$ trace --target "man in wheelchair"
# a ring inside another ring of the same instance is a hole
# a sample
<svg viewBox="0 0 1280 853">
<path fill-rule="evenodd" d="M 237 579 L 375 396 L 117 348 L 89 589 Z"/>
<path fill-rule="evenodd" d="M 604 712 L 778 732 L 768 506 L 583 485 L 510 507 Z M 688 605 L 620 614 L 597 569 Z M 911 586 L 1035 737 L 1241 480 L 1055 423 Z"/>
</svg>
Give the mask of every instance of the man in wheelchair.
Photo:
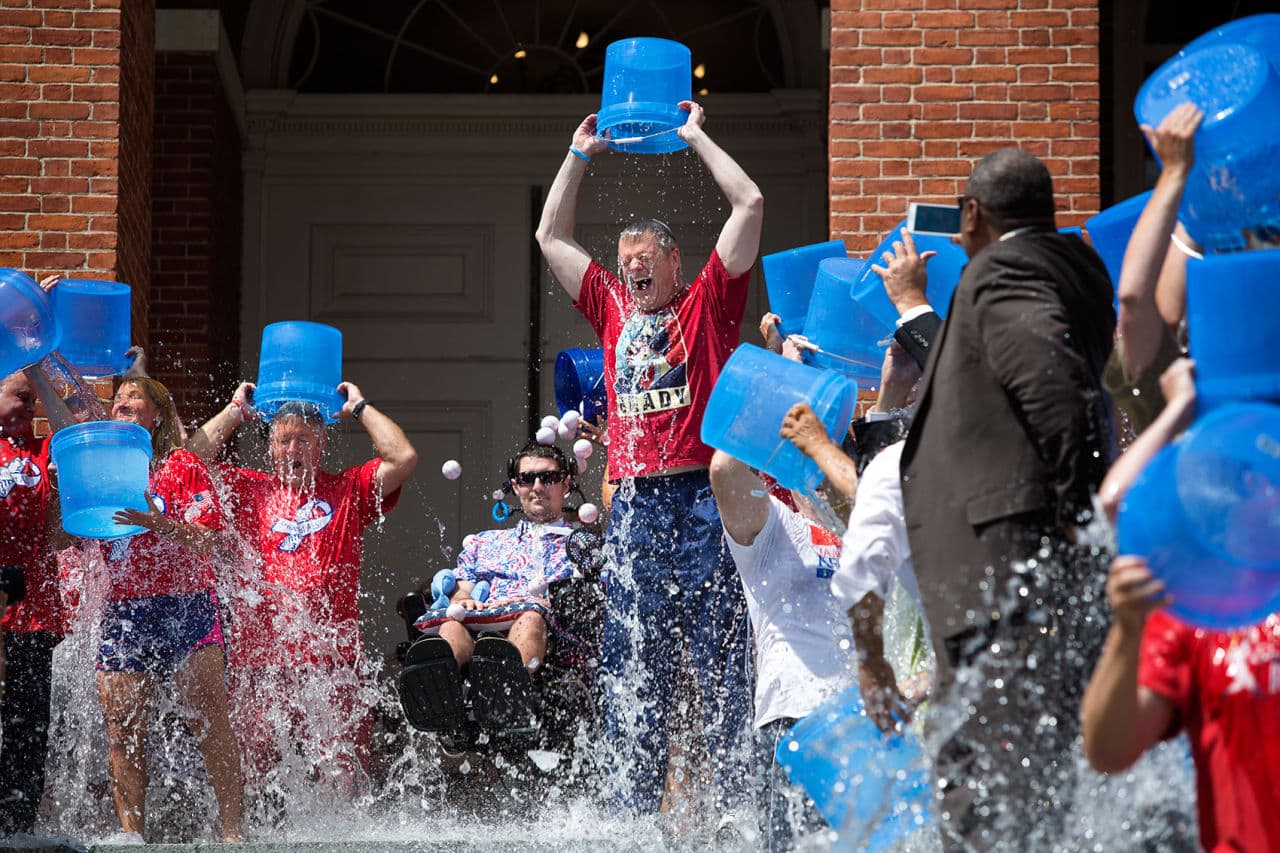
<svg viewBox="0 0 1280 853">
<path fill-rule="evenodd" d="M 488 530 L 466 537 L 455 570 L 438 572 L 432 583 L 433 605 L 417 616 L 426 603 L 414 593 L 401 602 L 402 614 L 420 636 L 407 650 L 400 678 L 400 698 L 407 720 L 416 729 L 438 733 L 444 746 L 469 749 L 478 746 L 568 748 L 577 720 L 593 713 L 595 702 L 591 678 L 598 652 L 600 598 L 597 577 L 585 577 L 598 572 L 598 536 L 564 519 L 564 501 L 573 488 L 574 463 L 558 447 L 529 443 L 509 461 L 507 475 L 524 517 L 512 528 Z"/>
</svg>

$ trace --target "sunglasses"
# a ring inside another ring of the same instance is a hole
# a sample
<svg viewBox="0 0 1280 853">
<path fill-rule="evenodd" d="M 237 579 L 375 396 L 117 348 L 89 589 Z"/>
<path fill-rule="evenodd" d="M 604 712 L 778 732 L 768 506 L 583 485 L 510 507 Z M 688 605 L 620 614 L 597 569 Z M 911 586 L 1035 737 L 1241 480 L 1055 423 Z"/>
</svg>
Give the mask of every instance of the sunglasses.
<svg viewBox="0 0 1280 853">
<path fill-rule="evenodd" d="M 524 487 L 532 487 L 540 478 L 544 485 L 555 485 L 564 481 L 567 476 L 565 472 L 558 470 L 551 471 L 523 472 L 515 475 L 512 479 L 515 484 Z"/>
</svg>

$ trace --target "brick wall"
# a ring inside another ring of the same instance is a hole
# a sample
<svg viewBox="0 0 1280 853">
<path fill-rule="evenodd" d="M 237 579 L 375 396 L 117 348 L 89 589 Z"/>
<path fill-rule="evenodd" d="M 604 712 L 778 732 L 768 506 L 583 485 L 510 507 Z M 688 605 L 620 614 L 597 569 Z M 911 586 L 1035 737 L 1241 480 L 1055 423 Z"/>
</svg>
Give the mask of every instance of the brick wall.
<svg viewBox="0 0 1280 853">
<path fill-rule="evenodd" d="M 148 89 L 150 0 L 108 0 L 4 0 L 0 7 L 0 265 L 24 269 L 36 275 L 56 270 L 81 276 L 128 280 L 122 255 L 145 256 L 147 241 L 136 242 L 136 215 L 145 204 L 129 203 L 129 192 L 149 193 L 149 180 L 130 187 L 122 196 L 116 157 L 127 148 L 147 160 L 149 97 L 131 102 L 125 92 L 133 84 Z M 138 63 L 122 76 L 120 67 Z M 134 180 L 132 172 L 125 171 L 125 182 Z"/>
<path fill-rule="evenodd" d="M 157 54 L 155 89 L 155 149 L 152 196 L 152 373 L 171 389 L 186 422 L 201 422 L 226 403 L 238 375 L 239 355 L 238 321 L 240 288 L 240 149 L 238 129 L 219 75 L 215 53 L 166 51 Z"/>
<path fill-rule="evenodd" d="M 1015 144 L 1044 159 L 1055 179 L 1060 226 L 1077 225 L 1099 208 L 1099 0 L 831 0 L 830 161 L 830 230 L 833 238 L 843 238 L 852 251 L 869 251 L 903 216 L 913 199 L 954 204 L 976 159 L 993 150 Z"/>
</svg>

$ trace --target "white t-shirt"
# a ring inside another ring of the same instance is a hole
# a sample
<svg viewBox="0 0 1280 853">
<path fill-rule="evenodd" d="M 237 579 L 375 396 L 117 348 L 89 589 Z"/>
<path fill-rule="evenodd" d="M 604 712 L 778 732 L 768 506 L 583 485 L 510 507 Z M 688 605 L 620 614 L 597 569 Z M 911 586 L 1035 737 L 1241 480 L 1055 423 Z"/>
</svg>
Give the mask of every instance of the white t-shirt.
<svg viewBox="0 0 1280 853">
<path fill-rule="evenodd" d="M 840 539 L 769 496 L 770 517 L 751 545 L 744 546 L 725 535 L 743 584 L 755 638 L 756 657 L 755 726 L 759 727 L 779 718 L 804 718 L 825 700 L 855 683 L 855 659 L 848 620 L 830 590 L 830 580 L 839 562 Z"/>
</svg>

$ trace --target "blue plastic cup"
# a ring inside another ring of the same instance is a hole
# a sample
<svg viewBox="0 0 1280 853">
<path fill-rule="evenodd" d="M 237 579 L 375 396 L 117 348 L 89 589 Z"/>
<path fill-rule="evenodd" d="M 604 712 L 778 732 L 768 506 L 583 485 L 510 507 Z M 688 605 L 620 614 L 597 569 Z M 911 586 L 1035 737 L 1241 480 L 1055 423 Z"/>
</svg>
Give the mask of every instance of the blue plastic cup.
<svg viewBox="0 0 1280 853">
<path fill-rule="evenodd" d="M 632 38 L 612 42 L 606 51 L 600 110 L 597 115 L 597 135 L 608 135 L 610 148 L 628 153 L 659 154 L 683 150 L 687 145 L 676 132 L 687 120 L 689 113 L 676 105 L 692 98 L 691 53 L 687 47 L 677 42 L 659 38 Z"/>
<path fill-rule="evenodd" d="M 775 757 L 792 783 L 802 786 L 830 826 L 840 832 L 842 843 L 852 849 L 882 850 L 931 823 L 932 777 L 919 742 L 913 735 L 885 734 L 865 715 L 858 687 L 852 687 L 828 701 L 793 726 L 778 745 Z"/>
<path fill-rule="evenodd" d="M 780 329 L 783 336 L 800 333 L 809 307 L 819 263 L 827 258 L 848 258 L 848 252 L 842 239 L 795 248 L 763 256 L 761 260 L 770 310 L 781 318 Z"/>
<path fill-rule="evenodd" d="M 1192 494 L 1190 506 L 1184 500 L 1179 471 L 1185 440 L 1162 449 L 1137 477 L 1121 504 L 1116 525 L 1119 553 L 1144 556 L 1154 575 L 1163 581 L 1173 600 L 1168 611 L 1186 623 L 1215 630 L 1228 630 L 1257 623 L 1280 606 L 1280 570 L 1224 558 L 1222 551 L 1207 547 L 1204 532 L 1209 525 L 1227 525 L 1232 532 L 1217 533 L 1210 539 L 1237 549 L 1240 525 L 1261 502 Z M 1204 467 L 1194 456 L 1187 464 L 1189 475 Z M 1247 476 L 1238 468 L 1230 475 L 1245 481 Z M 1207 512 L 1204 518 L 1194 517 L 1197 512 Z M 1220 483 L 1226 476 L 1215 477 Z"/>
<path fill-rule="evenodd" d="M 817 464 L 803 454 L 789 441 L 780 437 L 779 432 L 785 414 L 795 403 L 808 403 L 834 440 L 840 442 L 849 429 L 858 387 L 842 375 L 795 362 L 750 344 L 741 344 L 727 361 L 712 391 L 701 425 L 701 439 L 705 444 L 724 451 L 735 458 L 774 477 L 783 487 L 810 492 L 822 482 L 823 476 Z"/>
<path fill-rule="evenodd" d="M 926 263 L 927 279 L 926 297 L 932 309 L 944 318 L 948 312 L 951 296 L 969 259 L 963 249 L 945 236 L 913 233 L 912 238 L 918 252 L 934 251 L 938 253 Z M 904 220 L 893 229 L 870 255 L 867 265 L 851 289 L 851 296 L 861 305 L 890 329 L 895 327 L 899 314 L 889 299 L 880 276 L 870 267 L 874 264 L 884 266 L 883 253 L 892 252 L 894 242 L 901 241 L 906 224 Z"/>
<path fill-rule="evenodd" d="M 109 539 L 128 536 L 144 531 L 142 527 L 116 524 L 111 517 L 122 509 L 148 510 L 145 499 L 149 484 L 149 468 L 152 455 L 151 436 L 144 428 L 133 423 L 114 421 L 93 421 L 65 427 L 54 434 L 50 442 L 51 459 L 58 469 L 59 497 L 63 529 L 71 535 L 96 539 Z"/>
<path fill-rule="evenodd" d="M 125 354 L 130 346 L 131 289 L 128 284 L 108 281 L 70 279 L 61 281 L 51 292 L 53 306 L 62 334 L 62 340 L 57 351 L 85 377 L 103 377 L 121 374 L 127 369 L 129 361 Z"/>
<path fill-rule="evenodd" d="M 1120 202 L 1100 212 L 1086 221 L 1085 225 L 1090 243 L 1102 260 L 1111 278 L 1114 288 L 1118 288 L 1124 255 L 1129 241 L 1137 221 L 1151 196 L 1151 192 L 1147 191 Z"/>
<path fill-rule="evenodd" d="M 270 420 L 281 406 L 288 402 L 310 403 L 318 407 L 329 424 L 335 422 L 345 400 L 336 390 L 342 379 L 342 334 L 338 329 L 322 324 L 304 321 L 288 321 L 270 324 L 263 329 L 258 376 L 253 405 L 265 420 Z"/>
<path fill-rule="evenodd" d="M 0 379 L 39 361 L 59 346 L 61 336 L 55 313 L 47 295 L 32 278 L 19 270 L 0 267 Z"/>
<path fill-rule="evenodd" d="M 821 351 L 805 353 L 806 362 L 822 368 L 837 370 L 856 379 L 867 380 L 870 375 L 878 380 L 886 346 L 883 342 L 893 337 L 894 326 L 885 324 L 850 297 L 851 288 L 862 272 L 866 262 L 845 257 L 823 259 L 819 264 L 804 325 L 804 336 Z"/>
<path fill-rule="evenodd" d="M 1186 295 L 1190 354 L 1196 362 L 1197 405 L 1203 412 L 1227 402 L 1249 400 L 1280 400 L 1280 363 L 1275 355 L 1280 336 L 1280 248 L 1206 256 L 1202 259 L 1188 259 Z"/>
<path fill-rule="evenodd" d="M 1246 248 L 1245 229 L 1261 234 L 1280 227 L 1280 173 L 1273 167 L 1280 156 L 1280 128 L 1275 117 L 1280 114 L 1280 72 L 1264 51 L 1245 44 L 1214 38 L 1184 49 L 1159 68 L 1141 87 L 1134 105 L 1138 122 L 1155 127 L 1177 105 L 1194 102 L 1206 115 L 1196 135 L 1196 157 L 1183 194 L 1179 217 L 1190 234 L 1205 247 L 1220 251 Z"/>
<path fill-rule="evenodd" d="M 590 349 L 572 348 L 560 352 L 556 357 L 554 379 L 556 404 L 561 415 L 572 409 L 576 410 L 589 422 L 593 423 L 607 411 L 607 392 L 604 382 L 604 349 Z"/>
</svg>

